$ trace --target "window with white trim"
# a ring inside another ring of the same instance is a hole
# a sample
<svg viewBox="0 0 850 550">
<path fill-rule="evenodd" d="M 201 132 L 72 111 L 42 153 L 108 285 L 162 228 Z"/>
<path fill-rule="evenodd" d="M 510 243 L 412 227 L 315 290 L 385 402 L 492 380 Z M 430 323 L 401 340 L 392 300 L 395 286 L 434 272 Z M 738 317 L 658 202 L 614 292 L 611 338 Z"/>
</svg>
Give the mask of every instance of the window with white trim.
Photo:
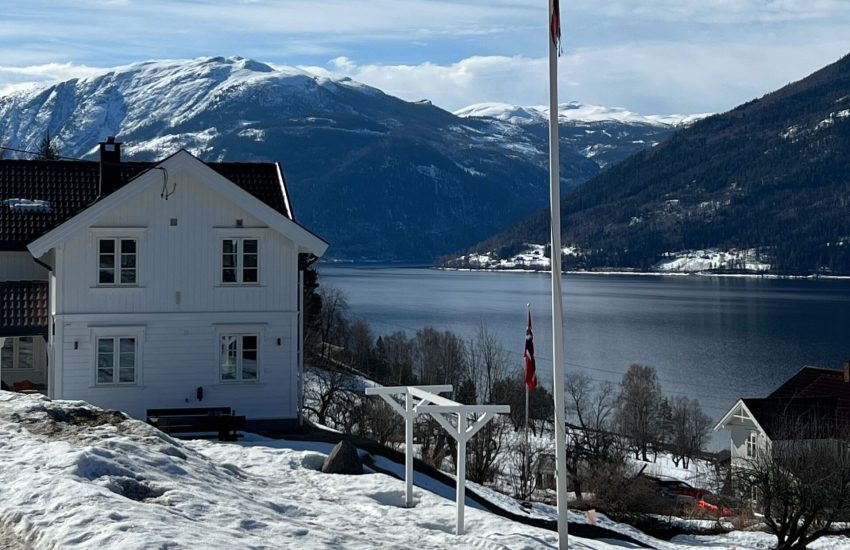
<svg viewBox="0 0 850 550">
<path fill-rule="evenodd" d="M 259 257 L 258 238 L 228 238 L 222 240 L 221 256 L 222 262 L 221 280 L 223 284 L 253 284 L 258 282 L 258 263 Z"/>
<path fill-rule="evenodd" d="M 8 337 L 3 340 L 2 348 L 0 348 L 0 368 L 12 370 L 21 369 L 27 370 L 33 368 L 35 363 L 35 342 L 34 337 L 27 336 L 25 337 Z"/>
<path fill-rule="evenodd" d="M 137 380 L 137 338 L 133 336 L 102 336 L 96 338 L 96 381 L 97 385 L 116 384 L 135 384 Z"/>
<path fill-rule="evenodd" d="M 746 447 L 745 452 L 747 458 L 755 458 L 757 454 L 758 444 L 758 434 L 755 430 L 749 433 L 748 438 L 746 442 Z"/>
<path fill-rule="evenodd" d="M 232 381 L 256 381 L 258 377 L 258 353 L 259 337 L 255 334 L 222 334 L 220 338 L 220 380 L 225 382 Z"/>
<path fill-rule="evenodd" d="M 98 285 L 137 285 L 137 240 L 130 238 L 103 238 L 98 240 Z"/>
</svg>

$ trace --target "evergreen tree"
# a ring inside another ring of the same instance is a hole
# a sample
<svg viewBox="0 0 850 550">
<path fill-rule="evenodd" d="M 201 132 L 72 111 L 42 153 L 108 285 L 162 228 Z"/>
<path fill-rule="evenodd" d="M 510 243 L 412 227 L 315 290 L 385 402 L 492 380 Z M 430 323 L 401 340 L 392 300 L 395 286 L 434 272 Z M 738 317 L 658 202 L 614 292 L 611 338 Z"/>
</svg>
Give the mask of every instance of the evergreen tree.
<svg viewBox="0 0 850 550">
<path fill-rule="evenodd" d="M 58 147 L 54 139 L 51 139 L 48 131 L 39 144 L 38 155 L 41 160 L 58 160 L 59 156 Z"/>
</svg>

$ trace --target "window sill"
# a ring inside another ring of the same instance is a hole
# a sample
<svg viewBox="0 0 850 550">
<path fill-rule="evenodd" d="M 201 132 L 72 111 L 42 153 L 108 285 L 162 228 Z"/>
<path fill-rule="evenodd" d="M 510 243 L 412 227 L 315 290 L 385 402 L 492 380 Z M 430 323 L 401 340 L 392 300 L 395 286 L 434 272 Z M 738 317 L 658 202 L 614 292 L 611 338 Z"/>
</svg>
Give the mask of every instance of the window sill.
<svg viewBox="0 0 850 550">
<path fill-rule="evenodd" d="M 146 386 L 137 384 L 98 384 L 87 386 L 91 389 L 130 389 L 141 390 L 146 388 Z"/>
<path fill-rule="evenodd" d="M 216 284 L 216 288 L 256 288 L 265 287 L 265 285 L 258 283 L 221 283 L 217 285 Z"/>
<path fill-rule="evenodd" d="M 266 384 L 262 382 L 256 381 L 242 381 L 237 380 L 233 381 L 220 381 L 212 385 L 214 387 L 256 387 L 265 386 Z"/>
<path fill-rule="evenodd" d="M 136 285 L 98 285 L 94 286 L 90 286 L 90 290 L 104 291 L 111 290 L 141 290 L 147 287 Z"/>
</svg>

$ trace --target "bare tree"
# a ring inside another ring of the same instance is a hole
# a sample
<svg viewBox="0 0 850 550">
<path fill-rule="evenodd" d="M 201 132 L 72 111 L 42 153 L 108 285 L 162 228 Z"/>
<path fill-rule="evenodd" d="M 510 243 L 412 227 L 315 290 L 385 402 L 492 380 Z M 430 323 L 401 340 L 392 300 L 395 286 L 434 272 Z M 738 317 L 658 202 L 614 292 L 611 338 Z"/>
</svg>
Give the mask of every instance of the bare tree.
<svg viewBox="0 0 850 550">
<path fill-rule="evenodd" d="M 632 364 L 624 375 L 620 385 L 619 407 L 617 413 L 617 421 L 620 433 L 629 439 L 634 446 L 636 458 L 647 461 L 649 449 L 655 447 L 661 436 L 661 427 L 662 423 L 661 406 L 664 399 L 654 367 L 644 365 Z"/>
<path fill-rule="evenodd" d="M 539 478 L 534 473 L 534 466 L 539 464 L 542 456 L 551 452 L 550 445 L 542 440 L 535 438 L 530 440 L 527 448 L 524 442 L 516 442 L 509 446 L 508 463 L 511 473 L 508 478 L 514 497 L 521 500 L 529 500 L 538 487 Z M 526 464 L 530 464 L 533 468 L 528 468 Z"/>
<path fill-rule="evenodd" d="M 373 439 L 381 445 L 393 447 L 398 447 L 403 440 L 403 423 L 399 422 L 399 416 L 381 399 L 362 397 L 360 401 L 360 411 L 356 434 Z"/>
<path fill-rule="evenodd" d="M 466 369 L 466 377 L 474 383 L 477 390 L 478 402 L 483 404 L 492 403 L 493 391 L 496 384 L 507 377 L 510 357 L 500 344 L 495 336 L 487 328 L 486 324 L 480 324 L 478 334 L 468 341 L 465 347 L 466 355 L 465 365 Z"/>
<path fill-rule="evenodd" d="M 826 420 L 820 415 L 797 415 L 793 420 L 786 411 L 772 415 L 774 419 L 781 418 L 782 428 L 772 427 L 773 440 L 747 460 L 737 475 L 739 486 L 748 493 L 757 495 L 763 507 L 764 521 L 768 528 L 778 539 L 777 548 L 781 550 L 803 550 L 814 541 L 828 533 L 835 522 L 850 520 L 850 431 L 847 427 L 847 421 Z"/>
<path fill-rule="evenodd" d="M 458 336 L 449 331 L 441 332 L 432 327 L 425 327 L 417 332 L 412 343 L 414 369 L 421 384 L 451 384 L 457 387 L 463 379 L 465 367 L 464 343 Z"/>
<path fill-rule="evenodd" d="M 305 367 L 307 378 L 304 388 L 304 410 L 319 424 L 332 427 L 336 429 L 346 422 L 338 415 L 344 408 L 342 402 L 348 400 L 343 394 L 348 391 L 351 386 L 350 377 L 337 368 L 323 368 L 309 365 Z"/>
<path fill-rule="evenodd" d="M 372 363 L 375 338 L 370 326 L 367 322 L 359 319 L 351 323 L 346 335 L 346 354 L 349 360 L 350 365 L 362 372 L 372 376 L 375 374 Z"/>
<path fill-rule="evenodd" d="M 601 467 L 614 459 L 618 437 L 615 432 L 616 392 L 614 385 L 607 382 L 601 382 L 595 385 L 589 377 L 581 373 L 570 373 L 565 377 L 566 411 L 570 425 L 567 431 L 567 442 L 569 447 L 567 455 L 567 470 L 573 482 L 577 498 L 581 500 L 584 483 Z"/>
<path fill-rule="evenodd" d="M 691 400 L 683 396 L 679 396 L 672 399 L 669 446 L 672 453 L 672 458 L 677 467 L 681 461 L 684 468 L 688 468 L 690 459 L 697 455 L 707 443 L 712 425 L 712 420 L 702 410 L 698 400 Z"/>
<path fill-rule="evenodd" d="M 508 367 L 510 358 L 493 334 L 488 331 L 486 325 L 481 324 L 477 335 L 466 343 L 464 364 L 466 368 L 465 379 L 461 385 L 465 390 L 463 398 L 469 400 L 473 398 L 469 393 L 474 393 L 474 404 L 493 404 L 501 381 L 507 378 Z M 469 479 L 482 484 L 493 479 L 498 472 L 498 460 L 506 444 L 506 437 L 511 428 L 508 419 L 498 417 L 489 422 L 467 443 L 467 472 Z"/>
<path fill-rule="evenodd" d="M 318 293 L 321 305 L 319 317 L 319 327 L 321 343 L 320 358 L 329 359 L 330 344 L 343 345 L 348 322 L 346 316 L 348 309 L 348 304 L 346 296 L 341 290 L 333 288 L 319 288 Z"/>
<path fill-rule="evenodd" d="M 442 469 L 447 458 L 456 456 L 456 442 L 440 424 L 429 415 L 421 415 L 417 418 L 414 428 L 414 433 L 416 441 L 420 444 L 420 456 L 423 461 L 436 468 Z"/>
</svg>

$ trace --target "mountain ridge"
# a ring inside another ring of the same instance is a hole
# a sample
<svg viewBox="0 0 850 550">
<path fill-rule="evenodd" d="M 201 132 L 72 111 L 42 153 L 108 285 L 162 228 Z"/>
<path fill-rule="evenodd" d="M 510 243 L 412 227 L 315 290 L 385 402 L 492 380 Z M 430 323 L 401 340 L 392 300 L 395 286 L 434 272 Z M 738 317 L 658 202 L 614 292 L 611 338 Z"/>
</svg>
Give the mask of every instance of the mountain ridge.
<svg viewBox="0 0 850 550">
<path fill-rule="evenodd" d="M 10 148 L 36 150 L 45 134 L 54 138 L 63 156 L 94 158 L 97 142 L 117 134 L 129 159 L 156 160 L 182 147 L 206 161 L 281 161 L 299 220 L 331 242 L 330 256 L 342 259 L 426 261 L 479 241 L 542 207 L 548 195 L 547 129 L 540 122 L 520 125 L 485 117 L 462 118 L 425 102 L 407 102 L 349 78 L 326 78 L 292 67 L 280 68 L 241 57 L 206 57 L 189 60 L 155 60 L 123 66 L 98 75 L 0 96 L 0 142 Z M 607 122 L 562 123 L 561 185 L 565 191 L 578 186 L 604 168 L 668 138 L 673 127 Z"/>
<path fill-rule="evenodd" d="M 769 262 L 773 272 L 784 274 L 850 274 L 850 220 L 845 212 L 850 203 L 850 55 L 810 75 L 725 113 L 709 116 L 673 134 L 668 141 L 639 153 L 601 173 L 561 201 L 563 243 L 586 252 L 564 260 L 568 268 L 622 268 L 651 271 L 668 253 L 707 249 L 746 249 Z M 468 250 L 475 253 L 497 250 L 515 253 L 524 242 L 546 242 L 549 230 L 548 211 L 539 211 L 518 224 Z"/>
</svg>

